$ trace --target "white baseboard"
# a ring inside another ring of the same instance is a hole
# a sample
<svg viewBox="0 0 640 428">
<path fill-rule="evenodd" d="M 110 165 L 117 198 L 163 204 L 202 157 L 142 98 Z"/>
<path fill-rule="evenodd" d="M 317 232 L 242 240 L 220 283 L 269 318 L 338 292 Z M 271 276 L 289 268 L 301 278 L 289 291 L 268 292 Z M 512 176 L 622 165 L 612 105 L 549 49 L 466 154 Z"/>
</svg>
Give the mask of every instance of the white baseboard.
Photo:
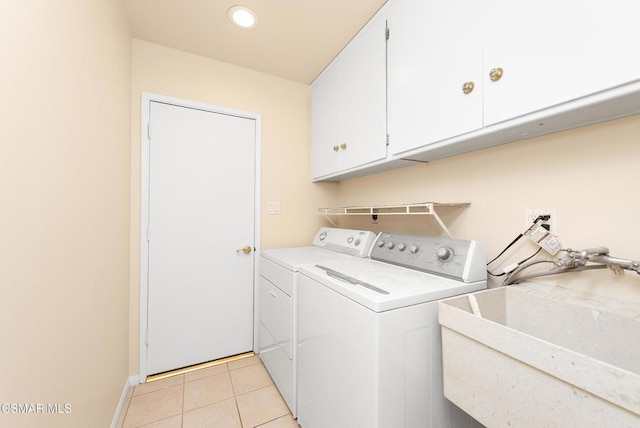
<svg viewBox="0 0 640 428">
<path fill-rule="evenodd" d="M 124 408 L 127 398 L 128 393 L 130 388 L 138 384 L 139 382 L 139 375 L 135 375 L 129 377 L 125 382 L 125 384 L 117 407 L 111 424 L 111 428 L 117 428 L 120 416 L 125 409 Z"/>
</svg>

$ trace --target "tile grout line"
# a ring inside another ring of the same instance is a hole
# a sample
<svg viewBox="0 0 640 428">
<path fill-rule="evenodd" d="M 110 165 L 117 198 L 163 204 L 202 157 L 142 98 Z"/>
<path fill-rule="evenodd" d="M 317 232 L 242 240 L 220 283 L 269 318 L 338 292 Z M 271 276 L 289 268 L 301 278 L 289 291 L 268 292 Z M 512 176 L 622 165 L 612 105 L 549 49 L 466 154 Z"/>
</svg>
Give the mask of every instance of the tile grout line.
<svg viewBox="0 0 640 428">
<path fill-rule="evenodd" d="M 180 427 L 183 428 L 184 403 L 184 387 L 185 384 L 183 376 L 182 386 L 182 390 L 181 401 L 182 401 L 181 408 L 181 413 L 172 415 L 158 420 L 147 422 L 132 428 L 141 428 L 147 425 L 152 424 L 163 421 L 168 420 L 176 416 L 180 415 Z M 136 397 L 140 397 L 167 389 L 174 388 L 181 384 L 178 384 L 163 388 L 153 391 L 148 392 L 137 395 Z M 123 421 L 122 426 L 123 428 L 126 421 L 126 415 Z M 134 397 L 132 390 L 132 394 L 129 405 Z"/>
<path fill-rule="evenodd" d="M 232 389 L 235 406 L 239 421 L 240 421 L 240 428 L 244 428 L 244 425 L 241 412 L 240 411 L 238 401 L 237 399 L 236 388 L 234 384 L 233 379 L 231 375 L 231 368 L 228 367 L 228 369 L 229 377 Z"/>
<path fill-rule="evenodd" d="M 264 422 L 258 425 L 251 427 L 249 428 L 258 428 L 270 423 L 287 416 L 287 414 L 290 414 L 290 412 L 288 412 L 283 415 L 275 417 L 272 419 Z"/>
<path fill-rule="evenodd" d="M 238 416 L 239 421 L 240 419 L 240 424 L 241 428 L 244 428 L 244 424 L 242 419 L 242 415 L 240 411 L 237 399 L 237 395 L 236 397 L 234 393 L 234 400 L 236 409 Z"/>
<path fill-rule="evenodd" d="M 180 428 L 184 428 L 184 413 L 185 415 L 184 406 L 185 401 L 186 383 L 186 374 L 182 374 L 183 379 L 182 400 L 181 412 L 180 417 Z"/>
<path fill-rule="evenodd" d="M 275 386 L 275 384 L 271 384 L 269 385 L 263 386 L 259 388 L 249 391 L 247 391 L 237 395 L 234 394 L 235 397 L 242 396 L 258 391 L 269 388 L 273 386 Z M 277 388 L 276 389 L 277 391 Z"/>
</svg>

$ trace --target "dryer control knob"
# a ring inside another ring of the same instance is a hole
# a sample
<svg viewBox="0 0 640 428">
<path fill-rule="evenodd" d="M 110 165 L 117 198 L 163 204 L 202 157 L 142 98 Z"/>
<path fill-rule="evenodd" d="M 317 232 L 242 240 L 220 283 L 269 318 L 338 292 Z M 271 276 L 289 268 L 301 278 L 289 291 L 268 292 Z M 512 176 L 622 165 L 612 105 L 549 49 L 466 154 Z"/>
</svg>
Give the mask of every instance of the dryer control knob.
<svg viewBox="0 0 640 428">
<path fill-rule="evenodd" d="M 437 249 L 436 254 L 439 260 L 442 261 L 447 261 L 451 259 L 453 255 L 453 251 L 451 248 L 445 247 L 441 247 Z"/>
<path fill-rule="evenodd" d="M 385 246 L 385 242 L 381 240 L 379 242 L 378 240 L 377 246 L 381 248 Z"/>
<path fill-rule="evenodd" d="M 419 251 L 419 247 L 415 245 L 412 245 L 410 248 L 410 252 L 415 254 L 416 253 Z"/>
<path fill-rule="evenodd" d="M 404 251 L 406 249 L 406 245 L 402 243 L 398 245 L 398 250 L 400 251 Z"/>
<path fill-rule="evenodd" d="M 389 249 L 393 249 L 395 246 L 396 245 L 392 242 L 390 242 L 387 244 L 387 248 Z"/>
</svg>

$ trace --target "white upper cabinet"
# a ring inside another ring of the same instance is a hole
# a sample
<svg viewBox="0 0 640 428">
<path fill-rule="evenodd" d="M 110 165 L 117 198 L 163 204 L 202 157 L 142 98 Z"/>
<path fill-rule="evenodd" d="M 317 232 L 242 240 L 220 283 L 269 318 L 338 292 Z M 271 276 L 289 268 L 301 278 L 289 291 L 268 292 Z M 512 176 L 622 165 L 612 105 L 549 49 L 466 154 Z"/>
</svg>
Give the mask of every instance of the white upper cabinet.
<svg viewBox="0 0 640 428">
<path fill-rule="evenodd" d="M 386 158 L 386 18 L 379 13 L 353 40 L 318 78 L 311 86 L 312 102 L 312 178 L 316 179 Z"/>
<path fill-rule="evenodd" d="M 470 0 L 429 1 L 425 0 L 397 0 L 389 12 L 388 24 L 390 34 L 388 42 L 388 128 L 390 153 L 395 154 L 481 128 L 483 103 L 482 88 L 483 75 L 482 56 L 482 2 Z"/>
<path fill-rule="evenodd" d="M 585 1 L 563 0 L 516 1 L 512 0 L 455 0 L 444 2 L 413 0 L 396 0 L 389 13 L 388 70 L 388 129 L 391 153 L 395 155 L 562 104 L 640 79 L 640 55 L 635 54 L 635 46 L 640 39 L 640 0 Z"/>
<path fill-rule="evenodd" d="M 640 56 L 637 51 L 640 38 L 640 1 L 636 0 L 547 0 L 525 1 L 503 0 L 484 0 L 485 23 L 484 36 L 484 125 L 487 126 L 573 100 L 640 79 Z M 495 81 L 489 78 L 490 69 L 503 69 L 502 79 Z"/>
<path fill-rule="evenodd" d="M 339 179 L 400 166 L 409 161 L 428 161 L 640 112 L 640 57 L 637 46 L 640 39 L 640 0 L 446 0 L 389 0 L 386 6 L 345 49 L 312 86 L 312 174 L 314 179 Z M 384 40 L 385 24 L 389 24 L 389 41 Z"/>
</svg>

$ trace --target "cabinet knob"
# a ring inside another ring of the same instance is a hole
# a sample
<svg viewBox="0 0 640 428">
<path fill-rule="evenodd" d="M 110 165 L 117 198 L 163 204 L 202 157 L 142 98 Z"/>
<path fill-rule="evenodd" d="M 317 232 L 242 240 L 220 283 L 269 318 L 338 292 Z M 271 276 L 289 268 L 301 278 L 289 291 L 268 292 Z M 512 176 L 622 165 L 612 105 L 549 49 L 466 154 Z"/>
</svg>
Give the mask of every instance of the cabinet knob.
<svg viewBox="0 0 640 428">
<path fill-rule="evenodd" d="M 503 76 L 504 72 L 503 68 L 499 67 L 490 70 L 489 76 L 491 80 L 495 82 L 500 80 Z"/>
<path fill-rule="evenodd" d="M 340 146 L 337 145 L 333 146 L 333 148 L 334 152 L 338 152 L 339 151 L 339 147 Z"/>
<path fill-rule="evenodd" d="M 471 82 L 465 82 L 462 87 L 462 90 L 464 94 L 469 94 L 473 91 L 475 86 L 474 82 L 470 81 Z"/>
<path fill-rule="evenodd" d="M 346 143 L 342 143 L 340 146 L 340 147 L 342 150 L 346 150 L 347 149 L 347 145 Z"/>
</svg>

